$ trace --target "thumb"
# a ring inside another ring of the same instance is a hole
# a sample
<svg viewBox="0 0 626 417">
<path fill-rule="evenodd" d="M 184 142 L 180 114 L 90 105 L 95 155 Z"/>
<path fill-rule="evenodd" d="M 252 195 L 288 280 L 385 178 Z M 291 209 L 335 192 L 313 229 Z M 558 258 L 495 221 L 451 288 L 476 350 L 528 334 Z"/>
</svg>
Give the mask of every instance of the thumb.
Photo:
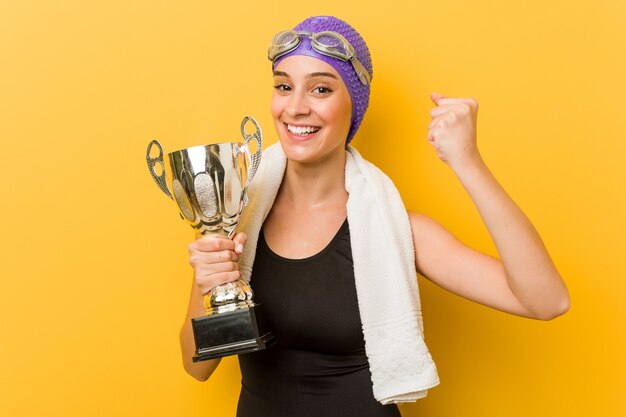
<svg viewBox="0 0 626 417">
<path fill-rule="evenodd" d="M 431 92 L 430 99 L 437 105 L 438 105 L 438 101 L 443 98 L 445 98 L 447 97 L 443 95 L 435 92 Z"/>
<path fill-rule="evenodd" d="M 243 249 L 247 241 L 247 235 L 243 232 L 239 232 L 233 237 L 233 241 L 235 244 L 235 251 L 240 254 L 243 252 Z"/>
</svg>

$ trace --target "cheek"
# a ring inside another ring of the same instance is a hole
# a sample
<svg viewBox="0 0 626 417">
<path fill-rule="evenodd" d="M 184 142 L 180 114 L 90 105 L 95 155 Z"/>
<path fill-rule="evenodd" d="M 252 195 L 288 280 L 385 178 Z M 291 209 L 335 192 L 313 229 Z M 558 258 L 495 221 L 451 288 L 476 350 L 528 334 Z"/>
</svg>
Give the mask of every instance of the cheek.
<svg viewBox="0 0 626 417">
<path fill-rule="evenodd" d="M 326 116 L 330 119 L 332 119 L 337 126 L 342 130 L 349 130 L 352 114 L 351 101 L 343 99 L 344 100 L 339 100 L 334 103 L 326 109 Z"/>
<path fill-rule="evenodd" d="M 352 113 L 352 109 L 351 102 L 347 102 L 349 103 L 344 107 L 344 119 L 347 127 L 349 130 L 350 123 L 351 125 Z"/>
<path fill-rule="evenodd" d="M 280 116 L 282 107 L 280 103 L 280 98 L 275 94 L 272 95 L 272 96 L 270 109 L 271 107 L 271 113 L 274 119 L 278 118 Z"/>
</svg>

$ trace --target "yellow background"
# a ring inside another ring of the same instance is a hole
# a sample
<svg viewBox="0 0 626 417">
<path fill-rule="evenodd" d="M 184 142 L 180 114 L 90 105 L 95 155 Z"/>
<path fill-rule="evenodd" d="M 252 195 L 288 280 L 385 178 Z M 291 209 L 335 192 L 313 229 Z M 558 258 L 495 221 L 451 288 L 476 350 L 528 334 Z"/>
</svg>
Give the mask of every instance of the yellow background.
<svg viewBox="0 0 626 417">
<path fill-rule="evenodd" d="M 0 293 L 0 416 L 233 416 L 235 411 L 240 379 L 236 359 L 227 358 L 209 381 L 201 385 L 183 372 L 177 334 L 184 317 L 192 271 L 187 262 L 187 243 L 194 237 L 171 203 L 154 184 L 143 161 L 147 143 L 157 137 L 169 151 L 217 139 L 238 140 L 240 119 L 248 113 L 260 120 L 268 145 L 276 140 L 269 112 L 272 79 L 265 49 L 273 34 L 313 14 L 334 14 L 352 23 L 366 38 L 374 59 L 373 91 L 369 111 L 353 145 L 394 179 L 408 207 L 433 216 L 469 244 L 490 253 L 495 251 L 473 206 L 455 178 L 426 142 L 431 90 L 450 96 L 473 96 L 480 102 L 478 134 L 482 154 L 498 178 L 537 226 L 571 291 L 571 311 L 551 323 L 519 318 L 459 298 L 420 278 L 427 343 L 439 368 L 441 385 L 431 390 L 427 398 L 401 408 L 403 416 L 626 416 L 625 256 L 625 195 L 626 3 L 621 0 L 578 2 L 532 0 L 523 2 L 444 0 L 435 2 L 393 1 L 370 3 L 356 0 L 303 2 L 205 1 L 1 1 L 0 8 L 0 179 L 2 186 Z"/>
</svg>

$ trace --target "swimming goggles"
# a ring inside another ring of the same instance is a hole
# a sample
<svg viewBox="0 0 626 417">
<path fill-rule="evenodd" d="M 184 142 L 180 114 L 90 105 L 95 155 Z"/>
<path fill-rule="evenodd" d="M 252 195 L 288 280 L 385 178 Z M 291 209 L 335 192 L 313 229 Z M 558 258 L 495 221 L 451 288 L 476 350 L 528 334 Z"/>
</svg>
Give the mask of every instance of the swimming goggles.
<svg viewBox="0 0 626 417">
<path fill-rule="evenodd" d="M 268 50 L 268 59 L 272 62 L 278 58 L 292 51 L 298 47 L 302 40 L 302 36 L 306 36 L 310 38 L 311 46 L 319 53 L 327 56 L 339 59 L 343 61 L 350 61 L 362 84 L 367 85 L 371 82 L 370 74 L 357 58 L 355 50 L 352 46 L 343 36 L 338 33 L 330 31 L 325 31 L 317 33 L 313 33 L 308 31 L 301 31 L 287 30 L 279 32 L 275 35 Z"/>
</svg>

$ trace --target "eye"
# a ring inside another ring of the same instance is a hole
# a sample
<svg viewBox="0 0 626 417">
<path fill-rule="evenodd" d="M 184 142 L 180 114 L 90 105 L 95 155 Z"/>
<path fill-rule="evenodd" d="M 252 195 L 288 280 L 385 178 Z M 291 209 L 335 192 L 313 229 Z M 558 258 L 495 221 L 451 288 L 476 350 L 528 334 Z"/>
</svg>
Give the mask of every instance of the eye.
<svg viewBox="0 0 626 417">
<path fill-rule="evenodd" d="M 280 84 L 278 84 L 274 85 L 274 87 L 277 91 L 282 92 L 284 92 L 291 91 L 291 87 L 289 85 L 282 83 Z"/>
<path fill-rule="evenodd" d="M 313 90 L 313 92 L 319 95 L 326 95 L 331 93 L 332 91 L 333 90 L 326 86 L 316 86 Z"/>
</svg>

